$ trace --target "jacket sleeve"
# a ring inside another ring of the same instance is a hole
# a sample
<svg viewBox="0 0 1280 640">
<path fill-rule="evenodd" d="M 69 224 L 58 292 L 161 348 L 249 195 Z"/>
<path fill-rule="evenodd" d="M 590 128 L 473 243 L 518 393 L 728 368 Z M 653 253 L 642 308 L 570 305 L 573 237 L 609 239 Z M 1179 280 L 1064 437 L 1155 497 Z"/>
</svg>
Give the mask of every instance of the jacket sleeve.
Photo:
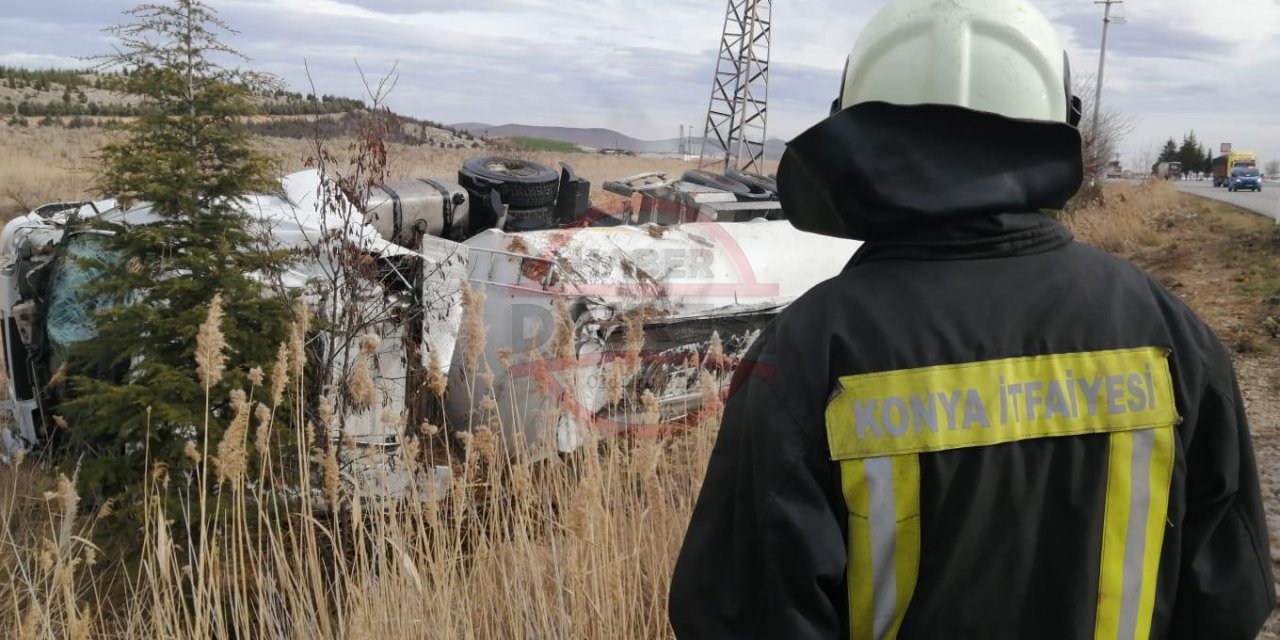
<svg viewBox="0 0 1280 640">
<path fill-rule="evenodd" d="M 1172 638 L 1215 638 L 1226 640 L 1255 638 L 1276 603 L 1270 555 L 1270 544 L 1256 465 L 1243 401 L 1226 351 L 1217 343 L 1207 362 L 1208 387 L 1199 408 L 1191 441 L 1184 447 L 1187 465 L 1187 507 L 1184 521 L 1183 544 L 1179 581 L 1170 630 Z"/>
<path fill-rule="evenodd" d="M 677 637 L 694 639 L 773 638 L 838 638 L 842 636 L 843 580 L 846 558 L 840 515 L 834 511 L 828 488 L 839 482 L 826 453 L 824 422 L 798 421 L 775 386 L 785 373 L 758 359 L 767 349 L 763 335 L 735 375 L 708 469 L 674 572 L 670 593 L 669 618 Z"/>
</svg>

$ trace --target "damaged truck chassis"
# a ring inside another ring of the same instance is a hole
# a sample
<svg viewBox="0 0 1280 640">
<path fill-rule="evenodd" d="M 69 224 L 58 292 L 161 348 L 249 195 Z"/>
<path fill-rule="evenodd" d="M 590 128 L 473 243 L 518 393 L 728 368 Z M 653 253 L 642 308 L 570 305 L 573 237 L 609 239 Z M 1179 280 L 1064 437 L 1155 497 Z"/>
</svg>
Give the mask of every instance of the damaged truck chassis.
<svg viewBox="0 0 1280 640">
<path fill-rule="evenodd" d="M 694 415 L 702 404 L 701 370 L 721 372 L 743 355 L 768 322 L 783 308 L 814 285 L 840 272 L 859 243 L 799 232 L 785 220 L 770 177 L 688 172 L 680 179 L 650 173 L 604 184 L 606 190 L 623 197 L 608 207 L 590 208 L 590 185 L 565 164 L 558 173 L 535 163 L 502 158 L 468 160 L 455 179 L 433 178 L 388 183 L 374 192 L 354 220 L 335 217 L 326 178 L 314 170 L 284 176 L 279 193 L 244 197 L 243 209 L 275 248 L 299 250 L 284 283 L 303 297 L 320 317 L 333 313 L 335 292 L 322 284 L 335 271 L 322 252 L 306 251 L 338 230 L 343 240 L 378 262 L 381 275 L 367 287 L 370 300 L 393 310 L 379 326 L 381 342 L 372 360 L 379 400 L 367 410 L 350 412 L 328 437 L 356 443 L 343 457 L 348 473 L 386 494 L 400 494 L 435 473 L 399 468 L 396 453 L 407 429 L 427 420 L 451 430 L 493 427 L 509 449 L 533 460 L 574 450 L 596 434 L 643 434 Z M 98 249 L 85 221 L 96 216 L 145 225 L 151 214 L 143 203 L 125 211 L 114 201 L 48 204 L 8 223 L 0 234 L 0 321 L 15 429 L 0 433 L 0 454 L 38 446 L 52 416 L 46 384 L 70 345 L 94 337 L 95 302 L 78 291 L 88 277 L 74 260 Z M 314 335 L 309 342 L 322 346 L 339 342 Z M 717 340 L 723 357 L 707 358 Z"/>
</svg>

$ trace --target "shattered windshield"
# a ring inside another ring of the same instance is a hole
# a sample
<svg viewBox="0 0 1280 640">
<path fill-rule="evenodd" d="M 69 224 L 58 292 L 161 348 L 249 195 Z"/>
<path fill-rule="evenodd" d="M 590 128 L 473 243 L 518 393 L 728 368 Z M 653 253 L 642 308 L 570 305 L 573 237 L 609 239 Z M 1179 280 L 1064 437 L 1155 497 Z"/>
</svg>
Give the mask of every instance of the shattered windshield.
<svg viewBox="0 0 1280 640">
<path fill-rule="evenodd" d="M 46 322 L 47 335 L 56 350 L 64 354 L 66 350 L 76 343 L 94 338 L 97 334 L 95 315 L 97 311 L 110 305 L 110 301 L 104 297 L 91 295 L 85 285 L 100 276 L 100 270 L 91 268 L 84 264 L 86 260 L 112 261 L 116 259 L 106 248 L 103 236 L 91 234 L 80 234 L 69 240 L 64 254 L 60 259 L 51 286 Z"/>
</svg>

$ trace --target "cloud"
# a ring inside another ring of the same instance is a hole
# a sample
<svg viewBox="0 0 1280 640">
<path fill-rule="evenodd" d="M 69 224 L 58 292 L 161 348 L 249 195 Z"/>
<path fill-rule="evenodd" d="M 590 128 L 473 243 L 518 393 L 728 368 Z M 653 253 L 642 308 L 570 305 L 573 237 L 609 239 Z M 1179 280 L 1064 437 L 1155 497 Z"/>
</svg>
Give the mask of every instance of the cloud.
<svg viewBox="0 0 1280 640">
<path fill-rule="evenodd" d="M 1280 104 L 1280 87 L 1264 78 L 1277 77 L 1280 66 L 1280 4 L 1272 0 L 1233 0 L 1227 9 L 1194 0 L 1163 0 L 1159 3 L 1127 2 L 1112 9 L 1114 15 L 1123 19 L 1110 28 L 1103 101 L 1140 120 L 1137 130 L 1122 144 L 1122 159 L 1129 163 L 1147 147 L 1158 147 L 1167 139 L 1193 131 L 1216 150 L 1219 142 L 1233 142 L 1237 147 L 1256 149 L 1263 158 L 1280 158 L 1280 135 L 1270 123 L 1275 105 Z M 1038 3 L 1062 29 L 1076 72 L 1095 73 L 1102 28 L 1102 8 L 1070 0 L 1043 0 Z"/>
<path fill-rule="evenodd" d="M 443 121 L 482 121 L 613 128 L 636 137 L 673 138 L 681 124 L 702 129 L 723 19 L 723 3 L 700 0 L 341 0 L 208 0 L 240 34 L 229 41 L 252 57 L 255 65 L 278 74 L 295 89 L 309 91 L 308 73 L 318 92 L 360 97 L 364 90 L 355 62 L 372 77 L 396 67 L 400 79 L 389 105 L 406 114 Z M 1128 20 L 1111 28 L 1103 101 L 1139 119 L 1139 128 L 1123 146 L 1127 158 L 1149 142 L 1194 129 L 1205 141 L 1228 141 L 1257 148 L 1262 156 L 1280 158 L 1280 137 L 1267 112 L 1280 102 L 1280 87 L 1273 81 L 1280 66 L 1280 4 L 1272 0 L 1232 0 L 1230 12 L 1208 7 L 1200 0 L 1166 0 L 1118 4 L 1114 14 Z M 846 54 L 866 20 L 885 2 L 851 3 L 844 0 L 809 0 L 774 4 L 769 135 L 790 138 L 826 116 Z M 0 63 L 82 67 L 75 57 L 109 51 L 110 39 L 98 30 L 121 19 L 133 0 L 47 0 L 10 6 L 0 20 Z M 1096 67 L 1102 8 L 1075 0 L 1033 0 L 1057 25 L 1077 74 L 1091 74 Z"/>
</svg>

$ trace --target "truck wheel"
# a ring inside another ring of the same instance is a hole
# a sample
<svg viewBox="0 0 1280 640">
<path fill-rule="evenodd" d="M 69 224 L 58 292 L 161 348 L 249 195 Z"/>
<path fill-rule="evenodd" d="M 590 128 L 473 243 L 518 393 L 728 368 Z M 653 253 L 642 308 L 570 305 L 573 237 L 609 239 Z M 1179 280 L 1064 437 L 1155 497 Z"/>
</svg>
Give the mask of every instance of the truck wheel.
<svg viewBox="0 0 1280 640">
<path fill-rule="evenodd" d="M 747 185 L 772 194 L 777 194 L 778 190 L 776 180 L 757 174 L 742 172 L 730 169 L 725 172 L 725 176 Z"/>
<path fill-rule="evenodd" d="M 556 199 L 560 176 L 557 172 L 543 165 L 520 159 L 494 156 L 473 158 L 466 161 L 460 173 L 463 183 L 476 183 L 475 177 L 495 184 L 493 188 L 501 194 L 503 202 L 517 209 L 536 209 L 553 205 Z"/>
<path fill-rule="evenodd" d="M 549 229 L 555 227 L 553 206 L 519 209 L 513 207 L 508 209 L 504 230 L 510 232 L 531 231 Z"/>
<path fill-rule="evenodd" d="M 717 189 L 731 193 L 737 196 L 749 197 L 753 194 L 750 187 L 736 180 L 704 170 L 686 170 L 681 179 L 687 182 Z"/>
</svg>

